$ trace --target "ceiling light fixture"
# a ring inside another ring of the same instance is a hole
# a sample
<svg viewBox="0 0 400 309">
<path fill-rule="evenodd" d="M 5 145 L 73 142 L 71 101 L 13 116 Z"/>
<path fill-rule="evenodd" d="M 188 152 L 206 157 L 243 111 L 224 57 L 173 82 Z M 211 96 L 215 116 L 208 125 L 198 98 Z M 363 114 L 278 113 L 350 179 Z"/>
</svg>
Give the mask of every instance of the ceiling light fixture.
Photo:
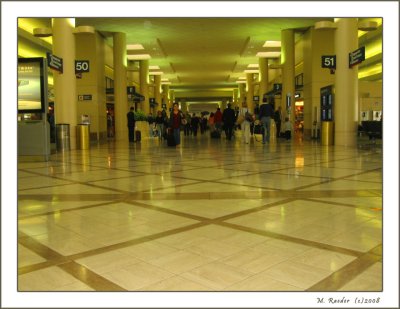
<svg viewBox="0 0 400 309">
<path fill-rule="evenodd" d="M 149 72 L 149 75 L 163 75 L 164 73 L 159 71 L 157 72 Z"/>
<path fill-rule="evenodd" d="M 248 70 L 244 70 L 245 73 L 259 73 L 259 70 L 253 70 L 255 69 L 251 70 L 250 69 Z"/>
<path fill-rule="evenodd" d="M 127 59 L 130 60 L 146 60 L 151 59 L 151 56 L 148 54 L 140 54 L 136 55 L 127 55 Z"/>
<path fill-rule="evenodd" d="M 249 68 L 257 68 L 258 69 L 259 68 L 259 64 L 250 64 L 246 67 Z"/>
<path fill-rule="evenodd" d="M 256 55 L 256 57 L 267 58 L 279 58 L 281 54 L 281 52 L 258 52 Z"/>
<path fill-rule="evenodd" d="M 160 67 L 155 65 L 151 66 L 149 66 L 149 70 L 160 70 Z"/>
<path fill-rule="evenodd" d="M 80 26 L 76 27 L 73 31 L 74 34 L 94 34 L 95 32 L 95 28 L 91 26 Z"/>
<path fill-rule="evenodd" d="M 47 37 L 52 36 L 52 29 L 50 28 L 34 28 L 33 31 L 33 35 L 36 37 Z"/>
<path fill-rule="evenodd" d="M 126 46 L 127 50 L 144 50 L 144 48 L 142 44 L 129 44 Z"/>
<path fill-rule="evenodd" d="M 281 47 L 281 41 L 265 41 L 264 45 L 262 46 L 265 47 Z"/>
</svg>

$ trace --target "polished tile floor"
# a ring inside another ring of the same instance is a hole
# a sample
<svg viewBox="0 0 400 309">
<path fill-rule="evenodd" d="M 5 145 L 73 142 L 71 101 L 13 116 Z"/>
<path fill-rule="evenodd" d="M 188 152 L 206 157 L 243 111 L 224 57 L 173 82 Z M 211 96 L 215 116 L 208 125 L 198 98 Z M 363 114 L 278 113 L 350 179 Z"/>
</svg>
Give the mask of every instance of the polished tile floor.
<svg viewBox="0 0 400 309">
<path fill-rule="evenodd" d="M 248 145 L 242 143 L 238 132 L 235 141 L 212 140 L 208 136 L 184 137 L 181 147 L 174 149 L 155 139 L 147 139 L 140 143 L 114 142 L 91 146 L 90 150 L 76 150 L 52 155 L 49 162 L 18 162 L 18 291 L 382 291 L 382 148 L 378 145 L 350 148 L 336 146 L 324 147 L 313 141 L 275 141 L 265 145 L 253 141 Z"/>
</svg>

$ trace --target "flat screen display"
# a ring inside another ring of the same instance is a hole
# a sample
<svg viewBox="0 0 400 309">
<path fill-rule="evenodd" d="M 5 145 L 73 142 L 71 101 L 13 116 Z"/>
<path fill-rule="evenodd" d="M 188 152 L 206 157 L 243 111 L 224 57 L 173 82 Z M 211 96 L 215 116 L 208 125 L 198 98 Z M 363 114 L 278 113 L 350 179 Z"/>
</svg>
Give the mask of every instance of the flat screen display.
<svg viewBox="0 0 400 309">
<path fill-rule="evenodd" d="M 44 90 L 44 77 L 43 58 L 19 58 L 18 61 L 18 112 L 21 113 L 44 112 L 45 101 Z"/>
</svg>

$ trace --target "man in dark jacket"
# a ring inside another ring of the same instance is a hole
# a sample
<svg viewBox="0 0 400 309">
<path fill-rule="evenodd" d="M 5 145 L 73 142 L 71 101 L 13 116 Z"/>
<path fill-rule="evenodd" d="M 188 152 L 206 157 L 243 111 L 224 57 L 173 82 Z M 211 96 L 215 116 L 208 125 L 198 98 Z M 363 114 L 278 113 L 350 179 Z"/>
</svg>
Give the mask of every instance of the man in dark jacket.
<svg viewBox="0 0 400 309">
<path fill-rule="evenodd" d="M 222 117 L 224 125 L 226 137 L 228 141 L 232 139 L 233 128 L 235 123 L 235 113 L 233 109 L 231 108 L 231 104 L 229 103 L 227 108 L 223 111 L 223 115 Z"/>
<path fill-rule="evenodd" d="M 263 140 L 263 144 L 270 141 L 270 132 L 271 118 L 272 118 L 274 114 L 274 110 L 271 104 L 263 100 L 263 104 L 260 106 L 259 117 L 260 120 L 264 128 Z"/>
<path fill-rule="evenodd" d="M 127 114 L 127 123 L 129 135 L 129 142 L 134 142 L 135 128 L 135 120 L 134 109 L 135 108 L 131 107 L 129 112 Z"/>
</svg>

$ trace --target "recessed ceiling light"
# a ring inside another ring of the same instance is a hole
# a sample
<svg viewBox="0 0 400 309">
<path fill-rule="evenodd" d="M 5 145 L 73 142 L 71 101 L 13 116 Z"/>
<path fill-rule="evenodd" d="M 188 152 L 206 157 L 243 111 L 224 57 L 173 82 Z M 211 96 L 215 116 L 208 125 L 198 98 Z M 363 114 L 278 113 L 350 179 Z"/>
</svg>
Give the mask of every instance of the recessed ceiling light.
<svg viewBox="0 0 400 309">
<path fill-rule="evenodd" d="M 168 78 L 165 78 L 161 79 L 161 82 L 167 82 L 170 80 Z"/>
<path fill-rule="evenodd" d="M 142 44 L 128 44 L 127 46 L 127 50 L 143 50 L 144 48 Z"/>
<path fill-rule="evenodd" d="M 237 79 L 239 80 L 246 80 L 247 78 L 243 76 L 242 76 Z"/>
<path fill-rule="evenodd" d="M 266 41 L 263 46 L 264 47 L 281 47 L 281 42 L 279 41 Z"/>
<path fill-rule="evenodd" d="M 281 53 L 282 52 L 258 52 L 256 55 L 256 57 L 269 58 L 276 58 L 280 57 Z"/>
<path fill-rule="evenodd" d="M 238 83 L 244 83 L 245 85 L 246 81 L 239 80 L 235 82 Z"/>
<path fill-rule="evenodd" d="M 259 73 L 259 70 L 253 70 L 255 69 L 251 70 L 244 70 L 245 73 Z"/>
<path fill-rule="evenodd" d="M 160 67 L 155 65 L 151 66 L 149 66 L 149 70 L 160 70 Z"/>
<path fill-rule="evenodd" d="M 259 68 L 259 64 L 250 64 L 246 67 L 251 68 Z"/>
<path fill-rule="evenodd" d="M 148 54 L 140 54 L 136 55 L 127 55 L 127 59 L 130 60 L 146 60 L 151 59 L 151 56 Z"/>
<path fill-rule="evenodd" d="M 149 72 L 149 75 L 161 75 L 165 73 L 158 71 L 156 72 Z"/>
</svg>

